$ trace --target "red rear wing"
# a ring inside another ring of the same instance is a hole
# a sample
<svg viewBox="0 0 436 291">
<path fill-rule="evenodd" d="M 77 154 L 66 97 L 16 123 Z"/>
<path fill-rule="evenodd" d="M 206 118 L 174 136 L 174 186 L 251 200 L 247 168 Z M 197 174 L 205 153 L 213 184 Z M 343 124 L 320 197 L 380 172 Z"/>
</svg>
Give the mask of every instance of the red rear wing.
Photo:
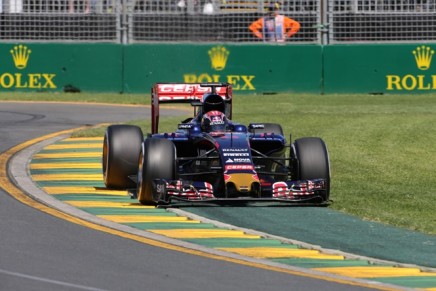
<svg viewBox="0 0 436 291">
<path fill-rule="evenodd" d="M 184 103 L 194 101 L 196 100 L 202 102 L 204 95 L 212 93 L 219 95 L 225 100 L 229 102 L 232 98 L 232 85 L 227 83 L 157 83 L 152 87 L 151 94 L 152 134 L 158 133 L 159 115 L 159 103 Z"/>
</svg>

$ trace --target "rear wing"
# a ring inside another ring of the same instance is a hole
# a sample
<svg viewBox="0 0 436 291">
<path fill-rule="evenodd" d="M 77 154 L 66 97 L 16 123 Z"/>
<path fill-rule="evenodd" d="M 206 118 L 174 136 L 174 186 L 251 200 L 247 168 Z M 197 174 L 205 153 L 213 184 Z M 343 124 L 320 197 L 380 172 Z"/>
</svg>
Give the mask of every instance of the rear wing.
<svg viewBox="0 0 436 291">
<path fill-rule="evenodd" d="M 221 96 L 226 103 L 230 105 L 227 111 L 228 118 L 231 119 L 231 109 L 232 89 L 232 85 L 227 83 L 157 83 L 152 87 L 151 94 L 151 106 L 152 124 L 151 133 L 154 134 L 158 132 L 159 116 L 159 103 L 190 103 L 195 101 L 202 102 L 205 95 L 214 94 Z"/>
</svg>

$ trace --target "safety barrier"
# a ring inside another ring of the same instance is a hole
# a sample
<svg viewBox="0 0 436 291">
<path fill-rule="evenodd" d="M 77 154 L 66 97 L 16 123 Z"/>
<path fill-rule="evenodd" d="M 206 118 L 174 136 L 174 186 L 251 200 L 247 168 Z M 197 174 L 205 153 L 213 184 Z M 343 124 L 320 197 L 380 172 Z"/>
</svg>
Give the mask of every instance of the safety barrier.
<svg viewBox="0 0 436 291">
<path fill-rule="evenodd" d="M 374 94 L 397 93 L 426 93 L 436 91 L 436 74 L 431 66 L 433 54 L 436 46 L 431 44 L 377 45 L 331 45 L 327 46 L 311 45 L 282 46 L 201 44 L 197 45 L 183 44 L 138 44 L 132 45 L 110 44 L 48 44 L 32 43 L 10 44 L 0 43 L 0 91 L 43 91 L 148 93 L 154 82 L 231 82 L 236 93 L 269 94 L 287 92 L 310 93 L 370 93 Z"/>
</svg>

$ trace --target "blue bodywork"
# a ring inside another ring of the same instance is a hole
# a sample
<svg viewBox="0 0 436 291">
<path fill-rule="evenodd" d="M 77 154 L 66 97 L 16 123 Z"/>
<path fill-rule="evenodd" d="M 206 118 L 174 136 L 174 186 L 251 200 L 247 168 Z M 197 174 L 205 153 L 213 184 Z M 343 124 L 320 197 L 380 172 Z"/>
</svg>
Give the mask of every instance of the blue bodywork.
<svg viewBox="0 0 436 291">
<path fill-rule="evenodd" d="M 174 144 L 176 156 L 176 167 L 174 180 L 154 178 L 154 187 L 153 200 L 159 203 L 171 203 L 175 200 L 192 201 L 278 201 L 282 202 L 323 204 L 328 203 L 329 179 L 321 179 L 299 180 L 299 162 L 294 153 L 292 145 L 288 145 L 280 125 L 275 124 L 252 123 L 247 126 L 231 121 L 231 87 L 227 83 L 217 85 L 205 85 L 212 88 L 211 93 L 205 93 L 201 100 L 196 99 L 190 103 L 195 107 L 194 117 L 186 120 L 179 124 L 176 131 L 168 133 L 157 133 L 159 102 L 183 100 L 194 100 L 190 97 L 180 93 L 192 88 L 192 85 L 167 85 L 157 86 L 152 97 L 152 133 L 147 138 L 164 139 L 169 140 Z M 218 132 L 210 132 L 202 128 L 202 116 L 211 111 L 224 113 L 227 118 L 228 123 L 225 130 Z M 217 94 L 215 89 L 221 86 L 228 88 L 226 92 L 227 99 Z M 197 89 L 205 86 L 201 85 Z"/>
</svg>

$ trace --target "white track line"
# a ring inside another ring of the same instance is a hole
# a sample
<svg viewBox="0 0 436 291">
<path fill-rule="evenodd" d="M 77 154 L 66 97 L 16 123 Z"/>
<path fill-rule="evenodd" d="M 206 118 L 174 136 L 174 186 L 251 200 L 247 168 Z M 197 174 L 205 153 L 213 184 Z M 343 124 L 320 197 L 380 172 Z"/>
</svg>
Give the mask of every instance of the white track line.
<svg viewBox="0 0 436 291">
<path fill-rule="evenodd" d="M 81 290 L 100 291 L 105 291 L 105 289 L 102 289 L 85 286 L 66 282 L 55 280 L 39 277 L 11 271 L 0 269 L 0 274 L 2 274 L 10 276 L 22 278 L 35 281 L 47 283 L 66 287 L 70 287 Z"/>
</svg>

